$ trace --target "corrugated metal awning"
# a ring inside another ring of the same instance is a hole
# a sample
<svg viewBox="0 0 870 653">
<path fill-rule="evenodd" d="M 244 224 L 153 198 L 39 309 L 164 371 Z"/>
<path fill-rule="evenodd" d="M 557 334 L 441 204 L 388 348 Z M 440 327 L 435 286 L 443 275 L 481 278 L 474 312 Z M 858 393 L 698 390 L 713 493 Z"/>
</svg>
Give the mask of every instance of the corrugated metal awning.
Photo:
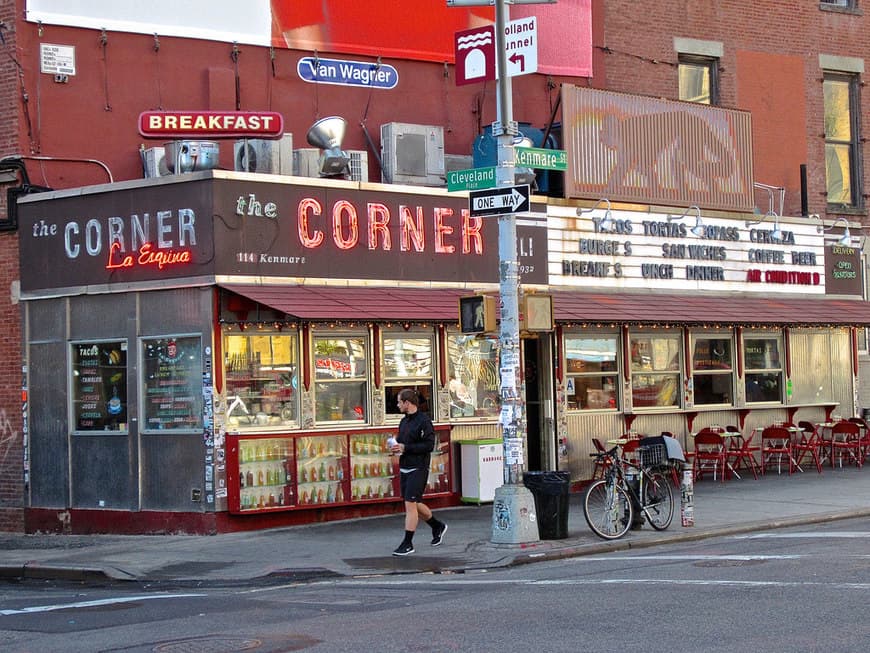
<svg viewBox="0 0 870 653">
<path fill-rule="evenodd" d="M 378 287 L 294 286 L 267 286 L 221 285 L 222 288 L 294 317 L 311 320 L 432 320 L 457 322 L 459 318 L 459 297 L 473 295 L 472 291 L 457 289 L 396 288 Z"/>
<path fill-rule="evenodd" d="M 870 302 L 859 300 L 820 298 L 729 297 L 725 296 L 655 294 L 601 293 L 557 291 L 551 293 L 554 298 L 554 314 L 557 322 L 653 324 L 816 326 L 870 326 Z M 224 289 L 291 316 L 309 320 L 417 320 L 458 321 L 458 299 L 474 293 L 465 289 L 325 286 L 233 285 L 220 285 Z"/>
<path fill-rule="evenodd" d="M 767 296 L 745 297 L 708 296 L 704 295 L 632 294 L 553 292 L 556 322 L 596 322 L 650 324 L 672 323 L 687 324 L 719 324 L 797 326 L 851 326 L 870 325 L 870 301 L 824 298 L 779 298 Z"/>
</svg>

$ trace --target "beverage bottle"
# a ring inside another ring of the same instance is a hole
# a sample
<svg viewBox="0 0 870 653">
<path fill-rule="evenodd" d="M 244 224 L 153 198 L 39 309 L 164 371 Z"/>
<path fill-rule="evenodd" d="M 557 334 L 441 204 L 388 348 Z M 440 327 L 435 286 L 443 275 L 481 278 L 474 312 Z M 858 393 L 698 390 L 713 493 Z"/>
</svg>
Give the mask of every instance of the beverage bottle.
<svg viewBox="0 0 870 653">
<path fill-rule="evenodd" d="M 316 467 L 312 467 L 310 470 L 309 477 L 309 481 L 311 482 L 315 482 L 318 480 Z"/>
<path fill-rule="evenodd" d="M 335 480 L 336 476 L 335 468 L 334 464 L 331 463 L 328 468 L 328 480 L 333 481 Z"/>
<path fill-rule="evenodd" d="M 248 470 L 246 474 L 246 487 L 252 487 L 254 484 L 254 478 L 252 470 Z"/>
<path fill-rule="evenodd" d="M 265 479 L 262 466 L 258 468 L 257 477 L 257 485 L 261 486 L 265 485 Z"/>
<path fill-rule="evenodd" d="M 320 465 L 319 472 L 319 477 L 320 481 L 327 480 L 327 472 L 325 463 L 322 460 Z"/>
<path fill-rule="evenodd" d="M 344 497 L 343 490 L 341 485 L 339 485 L 337 489 L 336 494 L 335 500 L 340 503 L 344 502 Z"/>
</svg>

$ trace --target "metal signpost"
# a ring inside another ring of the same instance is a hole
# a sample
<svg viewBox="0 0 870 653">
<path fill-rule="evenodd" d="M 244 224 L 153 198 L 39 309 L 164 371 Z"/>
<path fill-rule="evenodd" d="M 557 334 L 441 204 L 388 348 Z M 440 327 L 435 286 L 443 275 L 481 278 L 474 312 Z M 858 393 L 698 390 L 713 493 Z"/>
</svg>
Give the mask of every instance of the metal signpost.
<svg viewBox="0 0 870 653">
<path fill-rule="evenodd" d="M 539 541 L 539 537 L 533 495 L 522 483 L 527 428 L 525 410 L 525 390 L 520 366 L 521 358 L 519 327 L 519 283 L 516 218 L 514 213 L 499 213 L 493 211 L 489 214 L 498 215 L 500 300 L 501 304 L 500 345 L 500 384 L 501 406 L 500 423 L 503 437 L 504 459 L 504 484 L 495 490 L 493 509 L 491 542 L 495 543 L 519 544 Z M 498 121 L 493 126 L 493 133 L 497 138 L 498 163 L 496 173 L 496 188 L 515 187 L 515 157 L 513 140 L 519 131 L 512 115 L 512 87 L 510 74 L 505 74 L 498 77 Z M 498 70 L 509 71 L 506 48 L 505 32 L 509 22 L 508 2 L 515 4 L 547 4 L 547 0 L 447 0 L 448 6 L 496 5 L 496 53 Z M 514 189 L 508 193 L 513 198 Z"/>
</svg>

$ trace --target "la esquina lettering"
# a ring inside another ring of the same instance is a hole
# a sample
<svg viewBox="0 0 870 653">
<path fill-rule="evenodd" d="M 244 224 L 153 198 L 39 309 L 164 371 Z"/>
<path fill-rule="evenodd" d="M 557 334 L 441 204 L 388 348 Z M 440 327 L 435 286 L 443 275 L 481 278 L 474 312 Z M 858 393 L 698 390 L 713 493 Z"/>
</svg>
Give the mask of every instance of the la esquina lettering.
<svg viewBox="0 0 870 653">
<path fill-rule="evenodd" d="M 155 266 L 159 269 L 163 269 L 167 265 L 191 263 L 191 251 L 185 250 L 153 251 L 151 243 L 143 244 L 136 257 L 129 255 L 118 257 L 121 247 L 118 242 L 111 244 L 107 265 L 105 266 L 107 270 L 149 266 Z"/>
</svg>

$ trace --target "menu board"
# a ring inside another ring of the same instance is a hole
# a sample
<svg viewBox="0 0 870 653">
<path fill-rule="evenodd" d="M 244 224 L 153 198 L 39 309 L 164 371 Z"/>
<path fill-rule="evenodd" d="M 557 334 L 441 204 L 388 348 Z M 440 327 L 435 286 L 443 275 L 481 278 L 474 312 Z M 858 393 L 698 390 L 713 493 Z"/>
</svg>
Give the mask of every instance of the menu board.
<svg viewBox="0 0 870 653">
<path fill-rule="evenodd" d="M 76 343 L 72 345 L 72 372 L 73 378 L 72 391 L 74 431 L 127 431 L 127 341 L 115 341 Z"/>
<path fill-rule="evenodd" d="M 199 336 L 143 339 L 143 366 L 145 374 L 145 399 L 144 410 L 145 430 L 199 430 L 202 426 L 202 413 L 203 407 L 201 345 Z"/>
</svg>

